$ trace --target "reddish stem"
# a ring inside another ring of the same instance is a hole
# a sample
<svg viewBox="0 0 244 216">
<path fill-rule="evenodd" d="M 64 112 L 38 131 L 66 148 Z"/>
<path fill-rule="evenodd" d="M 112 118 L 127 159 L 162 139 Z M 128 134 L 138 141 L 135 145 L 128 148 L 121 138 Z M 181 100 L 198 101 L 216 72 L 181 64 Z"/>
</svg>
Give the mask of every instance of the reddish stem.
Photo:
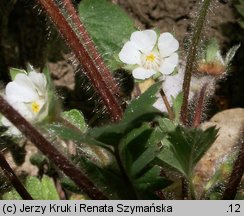
<svg viewBox="0 0 244 216">
<path fill-rule="evenodd" d="M 79 61 L 84 68 L 89 78 L 97 92 L 99 93 L 105 106 L 110 113 L 113 121 L 119 121 L 122 117 L 123 112 L 121 107 L 116 97 L 112 91 L 108 87 L 104 78 L 100 73 L 97 66 L 93 61 L 88 52 L 80 41 L 78 37 L 69 24 L 62 14 L 60 10 L 56 4 L 51 0 L 38 0 L 45 10 L 49 16 L 53 21 L 58 28 L 61 34 L 73 51 Z"/>
<path fill-rule="evenodd" d="M 207 84 L 205 84 L 202 88 L 200 92 L 198 101 L 196 106 L 195 115 L 193 122 L 193 127 L 198 127 L 200 125 L 201 121 L 202 114 L 203 110 L 204 104 L 205 95 L 207 87 Z"/>
<path fill-rule="evenodd" d="M 194 65 L 196 62 L 197 53 L 198 47 L 201 37 L 202 32 L 204 25 L 205 20 L 209 9 L 210 4 L 212 0 L 203 0 L 202 2 L 202 6 L 199 12 L 199 14 L 197 18 L 193 32 L 193 33 L 190 46 L 188 51 L 186 65 L 185 73 L 182 90 L 183 90 L 183 103 L 181 109 L 181 120 L 184 125 L 187 125 L 188 117 L 188 100 L 190 89 L 191 77 L 193 70 L 195 66 Z"/>
<path fill-rule="evenodd" d="M 231 200 L 235 199 L 238 187 L 239 186 L 243 176 L 244 170 L 244 141 L 242 137 L 242 140 L 238 156 L 234 164 L 232 174 L 231 172 L 230 178 L 224 192 L 223 196 L 223 200 Z"/>
<path fill-rule="evenodd" d="M 0 112 L 19 129 L 22 134 L 29 140 L 45 155 L 59 168 L 83 190 L 90 198 L 95 199 L 107 199 L 101 191 L 97 189 L 93 183 L 75 166 L 64 156 L 47 140 L 24 118 L 11 106 L 7 102 L 1 95 L 0 98 Z"/>
<path fill-rule="evenodd" d="M 78 33 L 81 37 L 85 45 L 89 51 L 95 63 L 100 69 L 101 73 L 109 87 L 115 95 L 119 96 L 120 92 L 118 86 L 115 81 L 108 68 L 105 64 L 101 56 L 97 50 L 95 45 L 93 41 L 89 35 L 84 25 L 81 21 L 71 1 L 72 0 L 63 0 L 68 13 L 68 17 L 70 17 L 75 25 L 78 31 Z"/>
<path fill-rule="evenodd" d="M 160 94 L 163 100 L 169 115 L 169 119 L 172 120 L 174 119 L 174 113 L 170 105 L 166 95 L 165 94 L 165 93 L 161 87 L 160 92 Z"/>
<path fill-rule="evenodd" d="M 22 199 L 27 200 L 33 200 L 33 199 L 15 174 L 14 172 L 6 160 L 4 156 L 0 150 L 0 166 L 4 172 L 6 176 L 9 180 L 13 186 L 22 198 Z"/>
</svg>

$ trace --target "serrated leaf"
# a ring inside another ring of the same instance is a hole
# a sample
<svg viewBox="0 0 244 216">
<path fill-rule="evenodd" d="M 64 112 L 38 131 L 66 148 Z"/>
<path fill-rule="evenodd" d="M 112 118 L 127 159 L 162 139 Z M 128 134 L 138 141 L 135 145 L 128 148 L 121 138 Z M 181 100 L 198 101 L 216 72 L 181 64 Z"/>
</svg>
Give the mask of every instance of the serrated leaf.
<svg viewBox="0 0 244 216">
<path fill-rule="evenodd" d="M 87 129 L 87 123 L 86 125 L 84 117 L 81 112 L 75 109 L 71 109 L 73 110 L 66 111 L 62 113 L 62 117 L 66 120 L 72 124 L 82 132 L 85 132 Z"/>
<path fill-rule="evenodd" d="M 129 40 L 131 33 L 135 31 L 134 25 L 132 20 L 128 16 L 119 6 L 112 3 L 106 0 L 83 0 L 79 5 L 78 10 L 81 18 L 93 40 L 97 46 L 103 57 L 103 58 L 111 70 L 114 70 L 118 68 L 118 64 L 114 56 L 118 54 L 122 48 L 125 42 Z"/>
<path fill-rule="evenodd" d="M 217 130 L 213 127 L 206 129 L 208 130 L 202 131 L 201 129 L 197 129 L 185 128 L 178 126 L 174 131 L 168 134 L 167 142 L 168 146 L 159 153 L 159 158 L 168 164 L 175 168 L 188 178 L 191 178 L 192 173 L 193 169 L 197 163 L 212 144 L 215 140 L 217 135 Z M 167 157 L 171 154 L 171 158 Z"/>
<path fill-rule="evenodd" d="M 236 45 L 229 49 L 229 50 L 226 55 L 225 60 L 225 64 L 228 66 L 234 57 L 237 51 L 240 47 L 242 45 L 239 44 L 237 45 Z"/>
<path fill-rule="evenodd" d="M 10 68 L 9 74 L 10 73 L 11 80 L 14 80 L 17 74 L 22 73 L 22 74 L 26 74 L 28 73 L 24 70 L 15 68 Z"/>
</svg>

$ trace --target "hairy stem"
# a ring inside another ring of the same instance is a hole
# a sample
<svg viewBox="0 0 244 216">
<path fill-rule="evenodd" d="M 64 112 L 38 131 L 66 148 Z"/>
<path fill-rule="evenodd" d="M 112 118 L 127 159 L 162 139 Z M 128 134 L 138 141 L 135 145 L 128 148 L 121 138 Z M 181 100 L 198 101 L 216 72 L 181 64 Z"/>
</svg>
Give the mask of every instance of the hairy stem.
<svg viewBox="0 0 244 216">
<path fill-rule="evenodd" d="M 234 164 L 232 174 L 231 172 L 230 178 L 223 194 L 223 200 L 232 200 L 235 198 L 239 184 L 240 184 L 244 171 L 244 139 L 242 138 L 241 144 L 238 156 Z"/>
<path fill-rule="evenodd" d="M 100 72 L 97 65 L 94 62 L 76 34 L 65 18 L 56 4 L 51 0 L 38 0 L 49 16 L 55 24 L 59 30 L 61 34 L 68 44 L 73 51 L 79 61 L 84 68 L 92 84 L 100 96 L 104 104 L 111 115 L 113 121 L 119 121 L 122 117 L 123 112 L 121 107 L 116 97 L 112 91 L 108 87 L 104 78 Z"/>
<path fill-rule="evenodd" d="M 117 84 L 108 68 L 105 64 L 101 56 L 97 50 L 95 45 L 93 41 L 89 35 L 85 27 L 77 13 L 71 1 L 72 0 L 63 0 L 66 10 L 67 8 L 68 15 L 72 20 L 78 32 L 78 33 L 83 41 L 83 44 L 86 46 L 90 53 L 95 63 L 98 67 L 99 68 L 104 79 L 105 79 L 108 86 L 112 91 L 115 95 L 119 96 L 120 92 Z"/>
<path fill-rule="evenodd" d="M 196 59 L 197 50 L 204 24 L 209 7 L 212 0 L 204 0 L 201 7 L 200 12 L 195 25 L 192 38 L 190 47 L 189 48 L 186 62 L 185 77 L 184 75 L 183 90 L 182 88 L 183 94 L 183 102 L 181 110 L 181 118 L 182 122 L 186 125 L 187 124 L 188 110 L 188 99 L 190 87 L 191 77 L 194 66 Z"/>
<path fill-rule="evenodd" d="M 172 120 L 174 119 L 174 113 L 172 109 L 166 96 L 165 93 L 161 87 L 160 92 L 160 94 L 163 100 L 169 115 L 169 119 Z"/>
<path fill-rule="evenodd" d="M 9 180 L 13 186 L 22 198 L 22 199 L 27 200 L 33 200 L 33 198 L 31 196 L 20 181 L 6 160 L 4 156 L 0 150 L 0 165 L 6 176 Z"/>
<path fill-rule="evenodd" d="M 63 155 L 46 139 L 24 118 L 11 106 L 7 102 L 1 95 L 0 98 L 0 112 L 21 131 L 24 136 L 29 140 L 45 155 L 72 180 L 76 183 L 76 185 L 82 189 L 90 198 L 95 199 L 107 199 L 103 193 L 98 189 L 95 186 L 86 176 Z"/>
<path fill-rule="evenodd" d="M 207 87 L 207 84 L 205 84 L 202 88 L 199 95 L 198 101 L 196 106 L 195 115 L 193 122 L 193 127 L 198 127 L 200 125 L 202 116 L 203 109 L 205 96 Z"/>
</svg>

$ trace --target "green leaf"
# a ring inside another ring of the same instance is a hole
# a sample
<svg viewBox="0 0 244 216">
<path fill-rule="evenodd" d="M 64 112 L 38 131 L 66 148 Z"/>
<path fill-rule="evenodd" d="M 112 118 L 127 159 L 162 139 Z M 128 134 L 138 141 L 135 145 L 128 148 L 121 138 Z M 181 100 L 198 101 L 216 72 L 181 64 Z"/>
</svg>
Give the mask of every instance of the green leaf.
<svg viewBox="0 0 244 216">
<path fill-rule="evenodd" d="M 83 0 L 79 5 L 78 10 L 81 18 L 93 40 L 97 46 L 102 55 L 104 60 L 111 70 L 116 70 L 119 66 L 115 57 L 119 53 L 123 46 L 126 41 L 128 41 L 131 35 L 135 30 L 133 21 L 129 17 L 119 6 L 112 3 L 106 0 Z"/>
<path fill-rule="evenodd" d="M 235 6 L 237 10 L 243 18 L 244 16 L 244 1 L 240 0 L 239 0 L 239 4 L 235 5 Z"/>
<path fill-rule="evenodd" d="M 84 117 L 81 112 L 75 109 L 71 109 L 73 110 L 66 111 L 62 113 L 62 117 L 66 120 L 72 124 L 82 132 L 85 132 L 87 129 L 87 123 L 86 125 Z"/>
<path fill-rule="evenodd" d="M 176 126 L 170 119 L 166 118 L 161 118 L 159 119 L 158 120 L 159 126 L 163 133 L 166 134 L 170 132 L 173 132 L 175 130 Z"/>
<path fill-rule="evenodd" d="M 4 200 L 22 200 L 22 198 L 21 197 L 15 189 L 12 190 L 7 192 L 3 194 L 1 199 Z"/>
<path fill-rule="evenodd" d="M 62 186 L 62 187 L 74 193 L 81 193 L 81 189 L 69 178 L 66 176 L 64 176 L 60 178 L 60 182 Z"/>
<path fill-rule="evenodd" d="M 33 199 L 38 200 L 58 200 L 60 199 L 54 183 L 52 179 L 52 178 L 49 177 L 44 175 L 41 181 L 36 177 L 32 176 L 28 176 L 25 182 L 25 186 L 27 190 L 33 198 Z M 8 199 L 20 200 L 22 199 L 16 191 L 17 190 L 13 189 L 9 192 L 5 193 L 2 197 L 2 198 L 7 200 Z"/>
<path fill-rule="evenodd" d="M 172 182 L 169 180 L 162 178 L 160 174 L 161 174 L 161 167 L 155 165 L 142 176 L 136 180 L 135 181 L 134 183 L 142 198 L 149 199 L 157 199 L 157 198 L 154 194 L 155 191 L 164 189 L 165 188 L 169 186 Z"/>
<path fill-rule="evenodd" d="M 150 162 L 154 160 L 158 153 L 160 148 L 156 145 L 154 145 L 147 148 L 133 163 L 131 169 L 131 175 L 135 176 L 141 172 Z"/>
<path fill-rule="evenodd" d="M 175 97 L 177 98 L 172 97 L 173 108 L 174 112 L 174 121 L 178 123 L 180 122 L 180 117 L 181 107 L 183 103 L 183 92 L 181 92 Z"/>
<path fill-rule="evenodd" d="M 159 157 L 162 161 L 166 163 L 175 168 L 188 178 L 191 178 L 193 169 L 197 163 L 212 144 L 215 140 L 217 135 L 217 131 L 214 126 L 204 131 L 200 129 L 185 128 L 178 126 L 174 131 L 169 133 L 167 140 L 167 144 L 164 149 L 160 152 Z"/>
<path fill-rule="evenodd" d="M 59 200 L 59 196 L 54 183 L 52 179 L 49 177 L 44 175 L 41 181 L 42 189 L 42 196 L 44 200 Z"/>
<path fill-rule="evenodd" d="M 244 29 L 244 20 L 243 19 L 239 21 L 238 22 L 242 29 L 243 27 Z"/>
<path fill-rule="evenodd" d="M 107 149 L 107 150 L 111 151 L 111 149 L 105 144 L 95 139 L 88 134 L 84 134 L 79 131 L 75 130 L 72 128 L 67 128 L 67 127 L 60 123 L 52 123 L 54 124 L 47 125 L 46 124 L 45 129 L 49 131 L 50 135 L 54 137 L 58 136 L 63 139 L 66 140 L 71 140 L 78 143 L 82 143 L 90 145 L 95 145 L 100 146 Z"/>
<path fill-rule="evenodd" d="M 126 135 L 124 137 L 121 141 L 119 145 L 120 154 L 123 164 L 129 175 L 132 179 L 136 179 L 138 175 L 144 171 L 150 163 L 155 159 L 157 155 L 160 151 L 161 145 L 160 143 L 164 135 L 161 130 L 157 127 L 158 128 L 151 128 L 149 124 L 144 124 L 139 128 L 133 130 Z"/>
<path fill-rule="evenodd" d="M 17 74 L 22 73 L 22 74 L 26 74 L 28 73 L 24 70 L 15 68 L 10 68 L 9 74 L 10 73 L 11 80 L 14 80 Z"/>
<path fill-rule="evenodd" d="M 229 50 L 226 55 L 225 60 L 225 64 L 228 66 L 234 57 L 237 51 L 240 47 L 242 45 L 239 44 L 237 45 L 236 45 L 229 49 Z"/>
<path fill-rule="evenodd" d="M 107 167 L 101 168 L 95 164 L 82 157 L 83 158 L 80 157 L 77 162 L 78 166 L 80 166 L 82 170 L 83 169 L 84 169 L 87 175 L 94 183 L 97 187 L 107 195 L 109 199 L 127 199 L 131 196 L 124 182 L 122 177 L 118 171 L 113 167 Z"/>
<path fill-rule="evenodd" d="M 119 141 L 123 136 L 123 134 L 127 133 L 131 130 L 136 127 L 140 127 L 143 121 L 144 122 L 150 121 L 154 120 L 157 116 L 162 115 L 158 110 L 153 107 L 153 105 L 157 99 L 156 94 L 161 86 L 161 82 L 160 82 L 153 85 L 143 94 L 138 98 L 134 100 L 130 103 L 125 111 L 123 118 L 119 123 L 109 125 L 104 127 L 91 129 L 88 133 L 88 135 L 100 141 L 109 145 L 118 145 Z"/>
<path fill-rule="evenodd" d="M 119 150 L 121 158 L 125 168 L 131 176 L 133 176 L 132 172 L 134 172 L 136 175 L 136 171 L 137 165 L 133 165 L 136 166 L 133 171 L 131 170 L 132 164 L 146 149 L 146 147 L 147 141 L 151 135 L 153 130 L 150 128 L 148 124 L 143 124 L 142 127 L 134 129 L 126 135 L 124 137 L 121 141 L 119 145 Z"/>
<path fill-rule="evenodd" d="M 217 53 L 219 49 L 219 46 L 217 40 L 214 38 L 213 38 L 210 40 L 209 41 L 206 48 L 206 56 L 205 58 L 206 62 L 214 62 L 212 61 L 216 60 Z"/>
<path fill-rule="evenodd" d="M 40 182 L 40 180 L 38 178 L 30 176 L 29 176 L 26 181 L 26 188 L 33 198 L 33 199 L 40 200 L 58 200 L 60 199 L 58 194 L 54 183 L 52 179 L 52 178 L 49 177 L 44 175 Z"/>
<path fill-rule="evenodd" d="M 30 157 L 30 162 L 34 165 L 38 167 L 41 167 L 47 160 L 46 156 L 45 156 L 41 153 L 37 153 L 33 155 Z"/>
<path fill-rule="evenodd" d="M 129 105 L 125 111 L 124 116 L 122 121 L 125 122 L 130 122 L 145 114 L 150 113 L 158 113 L 158 110 L 152 106 L 156 102 L 157 98 L 156 94 L 159 90 L 162 84 L 163 83 L 159 82 L 153 85 L 143 94 L 138 98 L 132 101 Z"/>
</svg>

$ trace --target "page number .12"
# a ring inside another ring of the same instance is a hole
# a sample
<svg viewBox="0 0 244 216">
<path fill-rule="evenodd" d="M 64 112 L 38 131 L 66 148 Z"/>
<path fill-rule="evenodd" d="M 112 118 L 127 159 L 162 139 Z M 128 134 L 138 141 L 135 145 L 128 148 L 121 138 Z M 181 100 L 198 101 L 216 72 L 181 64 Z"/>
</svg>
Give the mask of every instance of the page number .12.
<svg viewBox="0 0 244 216">
<path fill-rule="evenodd" d="M 235 213 L 240 212 L 240 206 L 241 208 L 240 204 L 231 204 L 227 207 L 229 207 L 227 211 L 228 212 L 237 212 Z"/>
</svg>

